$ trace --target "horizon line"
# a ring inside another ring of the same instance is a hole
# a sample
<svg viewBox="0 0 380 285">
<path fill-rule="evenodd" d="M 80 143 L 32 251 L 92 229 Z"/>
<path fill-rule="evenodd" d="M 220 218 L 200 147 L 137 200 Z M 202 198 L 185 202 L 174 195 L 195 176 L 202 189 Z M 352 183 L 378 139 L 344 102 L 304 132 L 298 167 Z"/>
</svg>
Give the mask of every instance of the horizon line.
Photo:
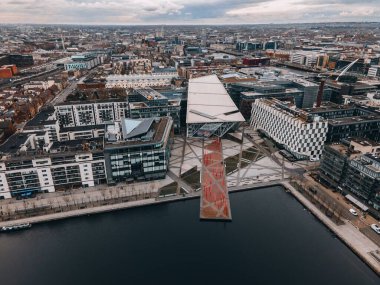
<svg viewBox="0 0 380 285">
<path fill-rule="evenodd" d="M 290 25 L 313 24 L 332 24 L 337 23 L 341 24 L 346 23 L 354 23 L 358 24 L 360 23 L 364 24 L 365 23 L 369 24 L 370 23 L 374 24 L 375 23 L 380 24 L 380 20 L 378 21 L 342 21 L 310 22 L 296 22 L 274 23 L 215 23 L 211 24 L 199 23 L 153 23 L 149 24 L 139 23 L 83 23 L 34 23 L 22 22 L 12 23 L 0 22 L 0 25 L 64 25 L 71 26 L 69 25 L 76 26 L 110 26 L 244 26 L 267 25 Z"/>
</svg>

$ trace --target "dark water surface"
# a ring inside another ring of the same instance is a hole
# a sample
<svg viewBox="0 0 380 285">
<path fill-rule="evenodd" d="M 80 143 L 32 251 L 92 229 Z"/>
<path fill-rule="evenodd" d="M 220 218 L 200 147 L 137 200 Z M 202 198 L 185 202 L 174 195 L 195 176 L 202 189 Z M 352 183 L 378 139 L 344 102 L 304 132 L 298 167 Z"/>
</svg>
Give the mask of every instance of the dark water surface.
<svg viewBox="0 0 380 285">
<path fill-rule="evenodd" d="M 380 284 L 380 278 L 309 213 L 291 196 L 278 187 L 269 188 L 232 194 L 231 201 L 233 219 L 232 223 L 200 222 L 198 218 L 199 212 L 199 199 L 133 209 L 117 212 L 37 225 L 27 231 L 0 235 L 0 285 L 27 284 L 45 285 L 104 284 L 198 284 L 202 285 L 213 284 L 255 284 L 260 285 L 275 284 L 326 285 L 330 284 L 355 285 Z"/>
</svg>

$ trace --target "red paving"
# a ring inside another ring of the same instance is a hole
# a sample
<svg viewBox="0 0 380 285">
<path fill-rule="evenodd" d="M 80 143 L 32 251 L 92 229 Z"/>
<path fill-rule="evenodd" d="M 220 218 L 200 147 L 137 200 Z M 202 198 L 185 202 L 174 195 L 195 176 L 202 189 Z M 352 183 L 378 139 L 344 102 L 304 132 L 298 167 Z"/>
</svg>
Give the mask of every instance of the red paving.
<svg viewBox="0 0 380 285">
<path fill-rule="evenodd" d="M 200 211 L 200 219 L 228 220 L 232 220 L 231 214 L 229 197 L 226 182 L 221 140 L 219 138 L 210 144 L 204 147 L 202 174 L 202 187 Z"/>
</svg>

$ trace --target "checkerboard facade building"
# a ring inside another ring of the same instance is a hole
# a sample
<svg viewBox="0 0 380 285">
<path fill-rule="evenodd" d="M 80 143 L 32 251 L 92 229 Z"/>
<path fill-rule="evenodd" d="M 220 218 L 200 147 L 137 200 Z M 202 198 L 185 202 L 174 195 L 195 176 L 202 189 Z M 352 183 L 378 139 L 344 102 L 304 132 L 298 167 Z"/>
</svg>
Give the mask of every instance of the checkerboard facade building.
<svg viewBox="0 0 380 285">
<path fill-rule="evenodd" d="M 298 158 L 308 158 L 314 160 L 319 160 L 322 152 L 328 129 L 328 122 L 321 117 L 310 115 L 303 111 L 295 108 L 287 103 L 274 99 L 258 99 L 252 104 L 251 126 L 264 131 L 274 140 L 279 144 L 283 144 L 286 149 Z"/>
</svg>

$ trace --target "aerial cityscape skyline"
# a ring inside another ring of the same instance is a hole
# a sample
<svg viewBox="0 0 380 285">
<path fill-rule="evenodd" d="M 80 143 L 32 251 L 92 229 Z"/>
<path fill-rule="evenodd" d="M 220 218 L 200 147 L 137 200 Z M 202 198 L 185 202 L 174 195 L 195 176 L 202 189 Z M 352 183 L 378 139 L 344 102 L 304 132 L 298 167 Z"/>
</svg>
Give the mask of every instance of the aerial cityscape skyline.
<svg viewBox="0 0 380 285">
<path fill-rule="evenodd" d="M 380 13 L 379 0 L 239 0 L 233 1 L 205 0 L 59 0 L 55 1 L 5 0 L 0 10 L 0 285 L 193 284 L 378 285 L 380 278 Z"/>
<path fill-rule="evenodd" d="M 353 1 L 349 0 L 318 1 L 314 0 L 245 0 L 231 1 L 215 0 L 205 1 L 195 0 L 190 2 L 182 0 L 143 0 L 103 1 L 89 0 L 75 1 L 69 0 L 39 1 L 33 0 L 11 1 L 6 0 L 2 5 L 0 13 L 0 23 L 24 23 L 47 24 L 135 24 L 139 25 L 148 24 L 262 24 L 329 22 L 373 22 L 380 21 L 380 9 L 376 0 Z"/>
</svg>

